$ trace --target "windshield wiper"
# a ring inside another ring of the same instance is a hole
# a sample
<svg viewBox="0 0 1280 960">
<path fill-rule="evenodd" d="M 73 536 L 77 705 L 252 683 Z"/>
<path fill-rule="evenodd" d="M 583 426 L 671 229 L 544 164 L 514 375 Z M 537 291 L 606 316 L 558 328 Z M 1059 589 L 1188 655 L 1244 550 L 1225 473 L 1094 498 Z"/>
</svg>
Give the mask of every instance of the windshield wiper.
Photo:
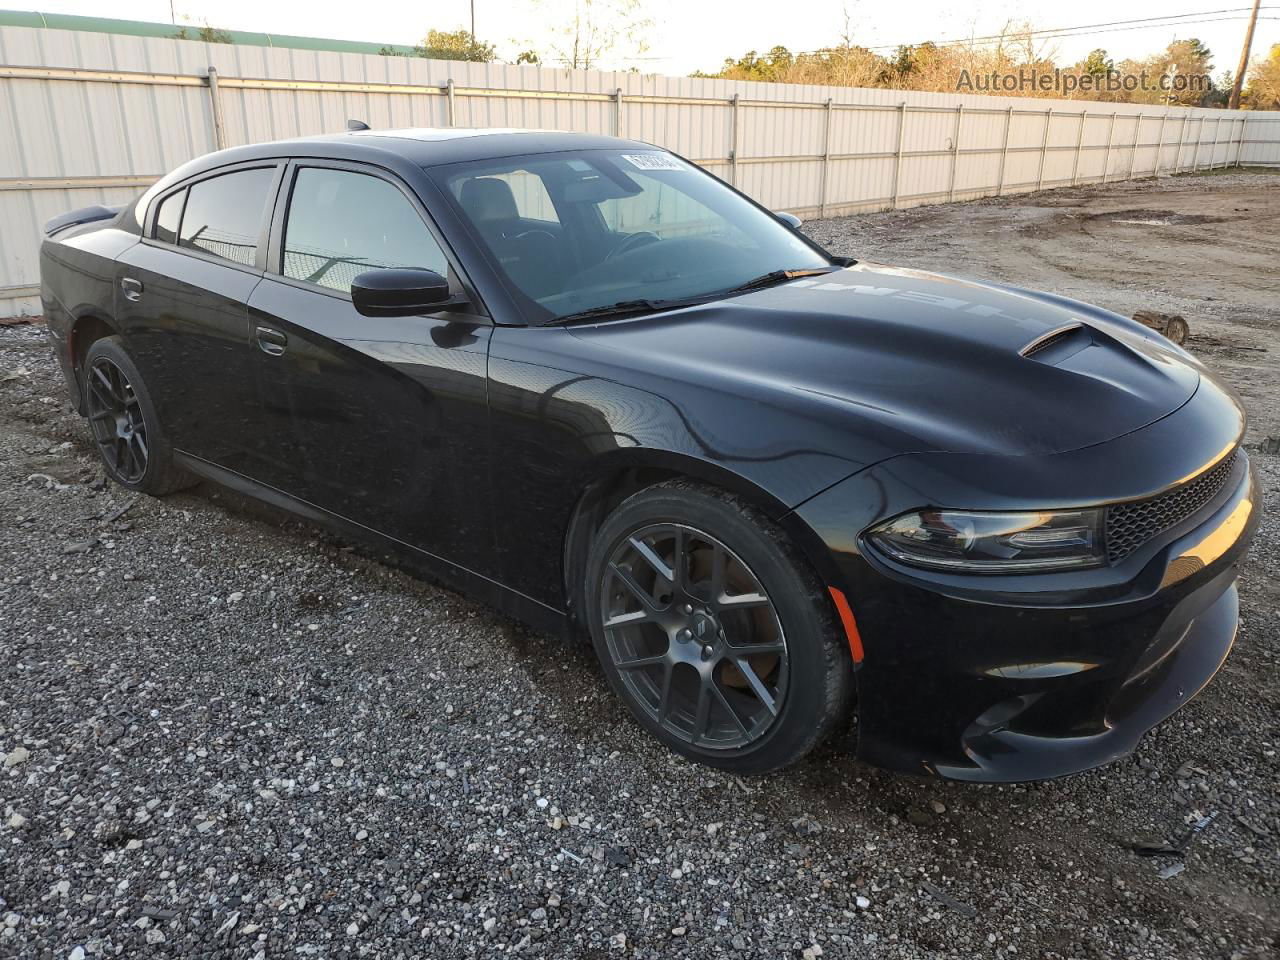
<svg viewBox="0 0 1280 960">
<path fill-rule="evenodd" d="M 652 312 L 705 302 L 705 298 L 690 298 L 688 299 L 631 299 L 553 318 L 543 322 L 543 326 L 564 324 Z"/>
<path fill-rule="evenodd" d="M 826 274 L 842 269 L 839 265 L 819 268 L 806 268 L 772 271 L 729 289 L 694 297 L 670 299 L 631 299 L 553 318 L 543 322 L 543 326 L 558 325 L 653 312 L 705 303 L 731 295 L 765 287 L 797 278 Z"/>
<path fill-rule="evenodd" d="M 762 288 L 799 278 L 818 275 L 823 275 L 841 269 L 838 265 L 829 267 L 774 270 L 749 280 L 744 283 L 724 291 L 724 295 L 739 293 Z"/>
</svg>

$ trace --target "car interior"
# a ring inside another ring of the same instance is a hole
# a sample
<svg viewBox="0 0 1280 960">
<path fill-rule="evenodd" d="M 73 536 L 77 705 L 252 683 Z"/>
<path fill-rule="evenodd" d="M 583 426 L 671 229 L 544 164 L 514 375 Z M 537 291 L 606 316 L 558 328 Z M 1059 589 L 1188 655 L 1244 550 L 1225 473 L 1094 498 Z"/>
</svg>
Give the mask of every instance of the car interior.
<svg viewBox="0 0 1280 960">
<path fill-rule="evenodd" d="M 668 168 L 674 176 L 624 168 L 627 157 L 527 157 L 463 171 L 447 179 L 448 189 L 515 288 L 536 305 L 559 314 L 637 296 L 680 296 L 715 285 L 721 275 L 727 283 L 750 276 L 755 260 L 777 259 L 760 244 L 759 235 L 738 222 L 743 215 L 759 217 L 758 211 L 704 196 L 706 185 L 699 179 L 684 180 L 684 170 Z"/>
<path fill-rule="evenodd" d="M 478 176 L 462 181 L 458 200 L 505 270 L 522 290 L 536 300 L 561 290 L 569 273 L 562 226 L 557 222 L 521 216 L 512 187 L 507 180 L 492 176 Z"/>
</svg>

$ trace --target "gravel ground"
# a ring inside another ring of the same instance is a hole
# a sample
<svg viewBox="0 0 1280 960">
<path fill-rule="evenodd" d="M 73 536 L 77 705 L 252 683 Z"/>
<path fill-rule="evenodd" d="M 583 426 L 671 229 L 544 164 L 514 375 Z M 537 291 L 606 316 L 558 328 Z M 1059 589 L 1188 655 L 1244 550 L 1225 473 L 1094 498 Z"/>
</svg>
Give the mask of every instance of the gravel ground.
<svg viewBox="0 0 1280 960">
<path fill-rule="evenodd" d="M 206 486 L 157 502 L 102 483 L 83 423 L 70 412 L 40 325 L 0 329 L 0 956 L 92 958 L 102 956 L 367 957 L 879 957 L 1275 957 L 1280 929 L 1280 729 L 1279 456 L 1254 452 L 1270 509 L 1242 579 L 1244 611 L 1240 642 L 1215 684 L 1119 763 L 1067 780 L 1013 787 L 970 787 L 880 773 L 830 750 L 787 775 L 748 781 L 691 765 L 639 735 L 586 651 L 569 650 L 453 593 L 423 583 L 317 529 Z M 1075 205 L 1232 203 L 1238 191 L 1276 190 L 1280 179 L 1237 176 L 1065 192 L 816 223 L 809 229 L 843 251 L 938 268 L 940 231 L 1032 219 L 1026 211 L 1073 196 Z M 1257 376 L 1272 376 L 1278 300 L 1241 285 L 1251 300 L 1240 321 L 1183 307 L 1193 328 L 1239 388 L 1274 417 L 1275 391 L 1259 391 Z M 1180 860 L 1136 855 L 1135 839 L 1172 839 L 1207 814 L 1218 815 Z M 1132 295 L 1132 281 L 1073 281 L 1055 287 L 1114 306 Z M 978 246 L 950 270 L 1017 280 L 1005 260 Z M 1186 279 L 1152 269 L 1142 283 L 1174 303 Z M 1008 234 L 1033 259 L 1040 239 Z"/>
</svg>

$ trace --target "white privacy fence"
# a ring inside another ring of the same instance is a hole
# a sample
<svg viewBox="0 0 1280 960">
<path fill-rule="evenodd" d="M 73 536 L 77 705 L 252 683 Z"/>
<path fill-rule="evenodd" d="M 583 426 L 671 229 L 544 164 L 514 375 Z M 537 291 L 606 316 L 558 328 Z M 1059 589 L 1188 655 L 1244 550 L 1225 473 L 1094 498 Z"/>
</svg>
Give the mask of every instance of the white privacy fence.
<svg viewBox="0 0 1280 960">
<path fill-rule="evenodd" d="M 4 26 L 0 30 L 0 316 L 37 312 L 39 225 L 59 212 L 96 203 L 124 203 L 161 175 L 192 157 L 226 146 L 343 130 L 347 118 L 360 118 L 375 128 L 424 126 L 535 127 L 620 135 L 659 144 L 694 161 L 771 207 L 805 216 L 834 215 L 1244 164 L 1280 164 L 1280 114 L 676 78 L 248 46 Z"/>
</svg>

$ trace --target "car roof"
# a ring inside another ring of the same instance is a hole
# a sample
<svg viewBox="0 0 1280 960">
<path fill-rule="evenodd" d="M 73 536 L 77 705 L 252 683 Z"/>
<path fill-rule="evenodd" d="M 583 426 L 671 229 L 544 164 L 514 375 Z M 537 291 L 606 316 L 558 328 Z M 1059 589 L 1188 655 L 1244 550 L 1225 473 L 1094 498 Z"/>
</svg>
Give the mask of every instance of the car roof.
<svg viewBox="0 0 1280 960">
<path fill-rule="evenodd" d="M 624 148 L 650 150 L 659 149 L 642 142 L 600 135 L 547 130 L 480 128 L 409 128 L 390 130 L 361 130 L 255 144 L 207 155 L 200 166 L 214 167 L 233 162 L 284 156 L 302 156 L 356 159 L 363 154 L 371 159 L 391 154 L 418 166 L 429 167 L 458 162 L 496 159 L 511 156 L 588 149 Z"/>
</svg>

